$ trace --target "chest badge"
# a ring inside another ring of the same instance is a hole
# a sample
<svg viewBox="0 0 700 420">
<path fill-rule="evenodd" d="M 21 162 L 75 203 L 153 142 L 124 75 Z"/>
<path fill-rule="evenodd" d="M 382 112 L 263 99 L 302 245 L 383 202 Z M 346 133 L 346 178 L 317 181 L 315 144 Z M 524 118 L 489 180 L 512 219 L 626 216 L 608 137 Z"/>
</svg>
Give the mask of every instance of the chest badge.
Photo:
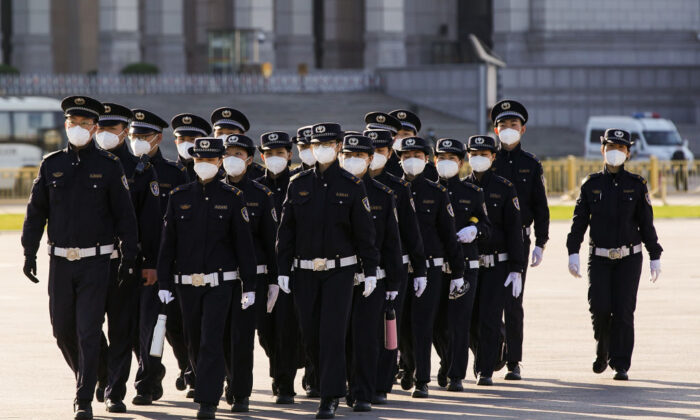
<svg viewBox="0 0 700 420">
<path fill-rule="evenodd" d="M 519 201 L 517 197 L 515 197 L 512 199 L 514 207 L 519 211 L 520 211 Z"/>
<path fill-rule="evenodd" d="M 371 209 L 369 201 L 367 197 L 364 197 L 362 200 L 363 205 L 367 212 L 371 212 Z"/>
<path fill-rule="evenodd" d="M 160 193 L 158 181 L 151 181 L 149 185 L 151 193 L 155 196 L 158 197 Z"/>
<path fill-rule="evenodd" d="M 249 217 L 248 212 L 246 207 L 242 207 L 241 209 L 241 213 L 242 217 L 245 221 L 245 222 L 249 222 Z"/>
<path fill-rule="evenodd" d="M 56 178 L 58 178 L 62 176 L 63 176 L 63 172 L 56 172 L 52 173 L 52 176 Z"/>
</svg>

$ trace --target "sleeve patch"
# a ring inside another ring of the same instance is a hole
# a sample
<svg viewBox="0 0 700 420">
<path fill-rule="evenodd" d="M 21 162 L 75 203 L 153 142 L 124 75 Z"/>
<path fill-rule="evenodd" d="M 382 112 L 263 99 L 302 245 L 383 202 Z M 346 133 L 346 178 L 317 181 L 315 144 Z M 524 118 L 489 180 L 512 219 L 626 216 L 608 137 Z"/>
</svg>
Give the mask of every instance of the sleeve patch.
<svg viewBox="0 0 700 420">
<path fill-rule="evenodd" d="M 369 201 L 367 197 L 365 197 L 362 199 L 362 203 L 367 212 L 371 212 L 371 209 Z"/>
<path fill-rule="evenodd" d="M 645 194 L 645 198 L 647 202 L 651 207 L 652 205 L 652 204 L 650 196 L 648 192 Z"/>
<path fill-rule="evenodd" d="M 447 210 L 451 217 L 454 217 L 454 212 L 451 203 L 448 203 L 447 206 Z"/>
<path fill-rule="evenodd" d="M 129 187 L 127 179 L 125 175 L 122 175 L 121 178 L 122 183 L 125 189 L 128 190 L 129 190 Z"/>
<path fill-rule="evenodd" d="M 518 197 L 514 197 L 512 200 L 515 207 L 519 212 L 520 210 L 520 209 Z"/>
<path fill-rule="evenodd" d="M 241 212 L 242 218 L 246 221 L 244 222 L 249 222 L 249 217 L 246 206 L 241 208 Z"/>
<path fill-rule="evenodd" d="M 271 214 L 273 219 L 277 224 L 278 220 L 278 219 L 276 211 L 274 207 L 271 210 Z"/>
<path fill-rule="evenodd" d="M 150 190 L 153 195 L 157 197 L 160 195 L 159 185 L 157 181 L 151 181 L 149 187 L 150 185 Z"/>
</svg>

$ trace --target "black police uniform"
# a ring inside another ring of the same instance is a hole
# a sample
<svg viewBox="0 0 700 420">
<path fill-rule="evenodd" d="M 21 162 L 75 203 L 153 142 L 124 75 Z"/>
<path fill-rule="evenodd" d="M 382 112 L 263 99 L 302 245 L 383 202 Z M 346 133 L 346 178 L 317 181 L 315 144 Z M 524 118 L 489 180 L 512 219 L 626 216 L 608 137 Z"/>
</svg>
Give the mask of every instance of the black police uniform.
<svg viewBox="0 0 700 420">
<path fill-rule="evenodd" d="M 410 180 L 412 193 L 426 257 L 427 275 L 427 285 L 422 295 L 417 297 L 411 292 L 411 298 L 407 300 L 404 316 L 410 313 L 410 328 L 403 329 L 402 334 L 408 334 L 412 339 L 412 348 L 407 349 L 409 353 L 403 359 L 406 364 L 406 374 L 412 375 L 415 369 L 416 392 L 427 392 L 427 385 L 430 381 L 431 349 L 433 330 L 442 288 L 442 272 L 445 259 L 449 264 L 452 279 L 463 278 L 465 265 L 461 247 L 457 241 L 454 219 L 454 214 L 447 190 L 444 186 L 429 180 L 421 173 Z M 400 153 L 412 150 L 421 150 L 428 154 L 429 148 L 424 139 L 417 137 L 409 137 L 401 140 Z M 412 281 L 410 281 L 408 290 L 412 292 Z M 413 273 L 412 280 L 419 276 Z"/>
<path fill-rule="evenodd" d="M 398 109 L 390 112 L 388 115 L 395 118 L 399 121 L 400 128 L 413 131 L 416 137 L 420 131 L 421 122 L 416 114 L 404 109 Z M 391 174 L 398 177 L 403 177 L 404 174 L 403 169 L 400 163 L 400 159 L 395 149 L 389 158 L 385 167 L 385 170 Z M 440 179 L 439 178 L 436 168 L 432 162 L 428 162 L 425 167 L 423 175 L 426 179 L 436 182 Z"/>
<path fill-rule="evenodd" d="M 193 399 L 204 407 L 216 406 L 221 396 L 224 376 L 224 329 L 229 313 L 229 304 L 240 305 L 233 301 L 234 288 L 249 292 L 255 289 L 254 247 L 249 225 L 249 216 L 242 193 L 239 189 L 217 180 L 204 183 L 199 180 L 177 187 L 171 192 L 164 224 L 158 263 L 158 281 L 160 290 L 177 290 L 176 297 L 181 308 L 190 361 L 198 378 Z M 190 150 L 190 155 L 206 157 L 221 156 L 223 149 L 222 140 L 214 138 L 199 138 Z"/>
<path fill-rule="evenodd" d="M 289 276 L 293 266 L 295 274 L 290 286 L 296 302 L 307 354 L 318 372 L 323 409 L 328 409 L 335 403 L 334 399 L 346 395 L 345 358 L 345 340 L 352 296 L 354 274 L 356 263 L 361 262 L 365 276 L 374 276 L 379 262 L 378 252 L 374 246 L 375 233 L 368 199 L 362 181 L 341 168 L 336 160 L 323 172 L 317 163 L 313 170 L 302 172 L 291 179 L 281 218 L 277 241 L 278 269 L 279 275 Z M 325 123 L 314 126 L 313 141 L 339 140 L 341 133 L 340 125 Z"/>
<path fill-rule="evenodd" d="M 468 358 L 470 329 L 474 300 L 476 294 L 479 262 L 479 252 L 476 239 L 472 243 L 461 243 L 465 263 L 464 281 L 466 285 L 466 293 L 455 299 L 449 299 L 450 274 L 445 270 L 438 314 L 435 327 L 434 344 L 440 359 L 440 369 L 437 377 L 457 381 L 465 380 Z M 477 238 L 484 239 L 490 237 L 491 223 L 486 212 L 483 189 L 460 179 L 458 174 L 448 179 L 441 178 L 439 183 L 447 189 L 455 215 L 455 225 L 457 231 L 469 226 L 474 226 L 477 230 Z M 437 142 L 435 154 L 452 153 L 464 159 L 466 149 L 463 143 L 455 139 L 441 139 Z"/>
<path fill-rule="evenodd" d="M 590 244 L 588 267 L 589 286 L 588 293 L 589 308 L 591 313 L 598 358 L 608 363 L 614 370 L 629 371 L 634 343 L 634 314 L 642 263 L 641 242 L 646 247 L 651 260 L 658 260 L 663 250 L 659 243 L 653 223 L 653 212 L 645 178 L 629 172 L 622 166 L 616 174 L 607 169 L 590 175 L 584 180 L 575 207 L 571 230 L 567 239 L 567 247 L 569 255 L 578 253 L 586 230 L 590 225 Z M 606 131 L 604 140 L 631 146 L 630 135 L 625 130 L 611 129 Z"/>
<path fill-rule="evenodd" d="M 535 245 L 543 249 L 548 240 L 549 226 L 549 210 L 546 196 L 544 175 L 542 165 L 537 157 L 533 154 L 523 150 L 520 143 L 513 150 L 508 151 L 503 148 L 498 152 L 491 169 L 498 175 L 510 181 L 515 185 L 519 201 L 523 226 L 525 261 L 529 258 L 531 241 L 530 236 L 531 227 L 534 221 Z M 524 315 L 523 308 L 523 293 L 517 299 L 511 295 L 506 298 L 505 311 L 506 347 L 509 369 L 522 360 L 523 326 Z M 516 117 L 521 119 L 524 126 L 527 121 L 528 115 L 525 107 L 516 101 L 504 100 L 496 104 L 491 111 L 491 118 L 494 124 L 503 119 Z M 523 291 L 526 277 L 528 264 L 524 264 L 522 273 Z"/>
<path fill-rule="evenodd" d="M 297 135 L 292 138 L 292 142 L 296 144 L 310 144 L 311 140 L 311 130 L 312 126 L 306 126 L 300 127 L 297 131 Z M 313 168 L 313 165 L 308 165 L 302 162 L 290 171 L 290 176 L 293 176 L 300 172 Z"/>
<path fill-rule="evenodd" d="M 509 293 L 504 284 L 510 272 L 522 273 L 525 263 L 522 232 L 522 222 L 516 188 L 511 182 L 487 170 L 478 178 L 475 173 L 470 174 L 465 180 L 483 189 L 487 213 L 492 225 L 490 238 L 478 238 L 477 244 L 482 262 L 479 271 L 472 326 L 478 324 L 478 347 L 475 359 L 475 371 L 485 378 L 491 378 L 498 358 L 498 345 L 502 316 L 506 299 Z M 496 152 L 496 141 L 488 136 L 473 136 L 469 139 L 468 150 L 485 148 Z M 492 262 L 486 262 L 490 258 Z"/>
<path fill-rule="evenodd" d="M 27 261 L 35 260 L 46 222 L 50 257 L 49 284 L 48 282 L 50 316 L 54 335 L 65 359 L 75 374 L 77 383 L 76 402 L 87 410 L 95 389 L 99 359 L 101 332 L 110 280 L 110 260 L 116 237 L 120 241 L 123 265 L 131 269 L 131 278 L 124 281 L 133 281 L 134 264 L 137 254 L 137 224 L 132 202 L 129 197 L 128 182 L 118 158 L 112 154 L 98 148 L 91 142 L 79 149 L 70 144 L 65 148 L 48 155 L 42 161 L 30 195 L 21 241 Z M 70 97 L 63 100 L 62 107 L 67 116 L 74 115 L 86 116 L 96 120 L 104 110 L 103 105 L 94 99 L 83 97 Z"/>
<path fill-rule="evenodd" d="M 205 137 L 211 135 L 211 125 L 204 119 L 196 115 L 189 113 L 182 113 L 173 117 L 170 124 L 173 129 L 173 134 L 178 135 L 192 137 Z M 193 168 L 194 166 L 194 161 L 192 158 L 188 159 L 183 158 L 178 151 L 178 156 L 177 161 L 182 164 L 186 168 L 189 179 L 196 180 L 196 175 Z"/>
<path fill-rule="evenodd" d="M 220 128 L 239 129 L 242 135 L 250 130 L 250 124 L 248 119 L 241 111 L 228 107 L 222 107 L 213 111 L 210 118 L 212 125 L 215 129 Z M 247 171 L 248 177 L 254 180 L 264 175 L 265 171 L 265 167 L 256 162 L 253 162 L 248 166 Z"/>
</svg>

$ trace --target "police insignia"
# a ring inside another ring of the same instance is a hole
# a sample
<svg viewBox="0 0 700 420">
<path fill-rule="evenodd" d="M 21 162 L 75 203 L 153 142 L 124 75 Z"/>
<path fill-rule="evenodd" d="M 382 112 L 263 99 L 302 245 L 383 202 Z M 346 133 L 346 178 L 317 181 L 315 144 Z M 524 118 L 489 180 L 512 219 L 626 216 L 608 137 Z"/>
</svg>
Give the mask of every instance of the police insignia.
<svg viewBox="0 0 700 420">
<path fill-rule="evenodd" d="M 651 206 L 652 204 L 649 193 L 646 193 L 645 196 L 645 198 L 648 204 Z"/>
<path fill-rule="evenodd" d="M 278 219 L 277 214 L 275 208 L 272 208 L 271 210 L 271 214 L 274 221 L 277 222 L 278 222 Z"/>
<path fill-rule="evenodd" d="M 57 178 L 63 176 L 63 172 L 56 172 L 52 173 L 52 176 Z"/>
<path fill-rule="evenodd" d="M 519 201 L 517 197 L 514 197 L 513 200 L 512 199 L 514 205 L 517 210 L 520 210 Z"/>
<path fill-rule="evenodd" d="M 447 206 L 447 210 L 451 217 L 454 217 L 454 212 L 451 203 L 448 203 Z"/>
<path fill-rule="evenodd" d="M 153 195 L 157 197 L 160 193 L 159 190 L 159 186 L 157 181 L 151 181 L 150 184 L 150 190 Z"/>
<path fill-rule="evenodd" d="M 367 212 L 371 212 L 371 209 L 369 201 L 367 197 L 364 197 L 362 200 L 363 205 Z"/>
<path fill-rule="evenodd" d="M 129 187 L 127 179 L 125 175 L 122 175 L 121 179 L 122 183 L 126 190 L 129 190 Z"/>
<path fill-rule="evenodd" d="M 246 222 L 249 222 L 249 218 L 246 206 L 241 209 L 241 214 L 243 218 Z"/>
</svg>

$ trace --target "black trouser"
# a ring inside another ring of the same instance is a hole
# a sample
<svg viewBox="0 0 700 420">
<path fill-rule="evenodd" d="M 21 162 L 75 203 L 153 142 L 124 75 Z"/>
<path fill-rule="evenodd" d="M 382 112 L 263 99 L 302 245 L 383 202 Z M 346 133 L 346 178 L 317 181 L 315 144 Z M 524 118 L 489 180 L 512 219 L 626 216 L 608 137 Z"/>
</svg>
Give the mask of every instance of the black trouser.
<svg viewBox="0 0 700 420">
<path fill-rule="evenodd" d="M 224 375 L 224 331 L 233 294 L 231 282 L 226 281 L 215 287 L 206 286 L 198 287 L 187 285 L 177 285 L 177 297 L 183 318 L 184 333 L 187 344 L 190 363 L 194 368 L 198 381 L 195 391 L 194 402 L 217 405 L 222 394 Z M 240 308 L 240 292 L 238 292 L 238 302 L 233 302 Z M 234 287 L 240 289 L 240 285 L 235 283 Z"/>
<path fill-rule="evenodd" d="M 150 350 L 154 328 L 157 322 L 158 316 L 162 305 L 158 297 L 158 285 L 145 286 L 139 284 L 138 309 L 138 339 L 135 350 L 138 356 L 138 367 L 134 384 L 138 395 L 153 395 L 156 387 L 161 382 L 165 372 L 165 367 L 162 365 L 160 357 L 150 356 Z"/>
<path fill-rule="evenodd" d="M 71 262 L 61 257 L 51 256 L 50 262 L 48 288 L 50 317 L 54 336 L 64 357 L 76 376 L 76 399 L 85 402 L 92 401 L 96 383 L 100 349 L 100 343 L 110 276 L 110 261 L 108 256 L 93 257 Z"/>
<path fill-rule="evenodd" d="M 167 305 L 166 313 L 167 317 L 166 324 L 166 338 L 172 349 L 181 373 L 184 377 L 186 384 L 193 388 L 195 387 L 195 377 L 193 369 L 189 362 L 187 347 L 183 331 L 183 323 L 181 311 L 179 305 Z"/>
<path fill-rule="evenodd" d="M 297 305 L 301 329 L 307 355 L 310 359 L 318 378 L 320 397 L 338 398 L 346 395 L 346 363 L 345 344 L 352 299 L 355 265 L 347 267 L 321 272 L 301 269 L 295 272 L 294 280 L 291 284 L 293 295 Z"/>
<path fill-rule="evenodd" d="M 266 301 L 263 297 L 260 302 L 256 293 L 256 302 L 251 306 L 243 310 L 241 304 L 242 290 L 240 281 L 234 281 L 229 312 L 225 325 L 223 346 L 225 354 L 226 379 L 228 386 L 228 395 L 238 398 L 249 397 L 252 390 L 253 378 L 254 345 L 256 321 L 256 310 L 258 305 L 266 306 Z M 267 283 L 266 275 L 257 275 L 258 282 Z"/>
<path fill-rule="evenodd" d="M 512 293 L 507 295 L 505 303 L 504 313 L 506 337 L 507 362 L 512 363 L 516 363 L 522 361 L 523 332 L 524 324 L 523 297 L 529 257 L 531 242 L 529 237 L 523 231 L 524 241 L 525 263 L 522 274 L 522 292 L 518 298 L 513 297 Z"/>
<path fill-rule="evenodd" d="M 634 314 L 642 265 L 642 254 L 638 253 L 618 260 L 611 260 L 607 258 L 595 256 L 590 256 L 588 265 L 589 287 L 588 294 L 589 308 L 591 312 L 595 339 L 597 343 L 596 355 L 609 361 L 610 366 L 614 369 L 629 370 L 634 344 Z"/>
<path fill-rule="evenodd" d="M 277 386 L 280 395 L 295 395 L 294 388 L 294 383 L 296 372 L 304 353 L 301 341 L 299 323 L 293 296 L 280 291 L 272 313 L 272 323 L 271 349 L 273 356 L 271 360 L 271 372 L 274 382 Z M 294 282 L 294 276 L 291 276 L 291 281 Z M 317 380 L 313 384 L 318 387 Z"/>
<path fill-rule="evenodd" d="M 258 336 L 258 341 L 265 353 L 269 361 L 269 377 L 274 378 L 273 372 L 274 354 L 274 328 L 273 315 L 267 313 L 267 303 L 268 283 L 269 277 L 266 275 L 258 275 L 256 285 L 256 289 L 255 320 L 255 326 Z"/>
<path fill-rule="evenodd" d="M 511 289 L 504 286 L 508 273 L 508 267 L 507 262 L 497 262 L 494 267 L 480 267 L 478 276 L 476 296 L 473 315 L 477 316 L 478 334 L 478 346 L 475 360 L 476 372 L 486 377 L 491 377 L 498 359 L 500 349 L 499 342 L 504 304 L 507 296 Z"/>
<path fill-rule="evenodd" d="M 378 361 L 380 348 L 384 347 L 383 335 L 384 331 L 383 324 L 386 295 L 385 280 L 378 280 L 375 290 L 367 297 L 363 296 L 364 288 L 364 283 L 355 286 L 353 293 L 352 309 L 347 341 L 348 357 L 348 381 L 350 388 L 350 393 L 355 400 L 360 401 L 371 402 L 376 392 L 376 382 Z"/>
<path fill-rule="evenodd" d="M 409 289 L 407 278 L 402 278 L 398 284 L 398 294 L 394 302 L 394 308 L 396 316 L 396 322 L 398 345 L 398 350 L 386 350 L 384 346 L 380 346 L 379 362 L 377 368 L 377 380 L 376 391 L 379 393 L 391 393 L 397 368 L 397 359 L 398 351 L 401 351 L 402 359 L 405 352 L 412 354 L 410 342 L 410 333 L 407 340 L 403 339 L 403 335 L 402 331 L 403 325 L 403 318 L 406 296 L 411 294 L 413 290 L 412 285 Z M 406 322 L 409 326 L 411 322 Z"/>
<path fill-rule="evenodd" d="M 449 287 L 452 275 L 447 274 L 443 275 L 443 288 L 441 292 L 439 309 L 435 325 L 433 342 L 440 359 L 440 370 L 449 378 L 455 380 L 461 380 L 465 379 L 468 360 L 470 331 L 472 314 L 475 296 L 476 296 L 478 269 L 472 269 L 466 268 L 464 278 L 465 283 L 469 284 L 469 288 L 465 294 L 457 299 L 449 299 Z"/>
</svg>

